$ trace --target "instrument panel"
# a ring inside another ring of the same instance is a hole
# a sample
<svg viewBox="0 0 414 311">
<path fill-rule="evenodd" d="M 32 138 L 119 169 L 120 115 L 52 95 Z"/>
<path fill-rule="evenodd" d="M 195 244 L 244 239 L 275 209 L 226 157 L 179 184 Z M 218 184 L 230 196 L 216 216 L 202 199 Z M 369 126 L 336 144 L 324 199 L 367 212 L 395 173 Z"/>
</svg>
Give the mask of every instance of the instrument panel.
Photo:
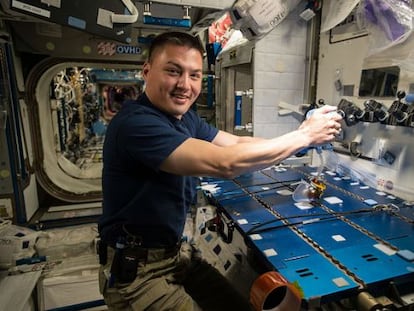
<svg viewBox="0 0 414 311">
<path fill-rule="evenodd" d="M 299 288 L 303 301 L 310 307 L 355 296 L 362 292 L 368 292 L 374 296 L 390 295 L 400 306 L 412 304 L 412 290 L 414 282 L 414 208 L 410 203 L 392 195 L 377 190 L 347 176 L 328 170 L 323 171 L 322 177 L 327 186 L 323 195 L 318 201 L 308 202 L 295 202 L 292 197 L 292 193 L 301 180 L 306 180 L 317 174 L 317 169 L 309 166 L 299 167 L 275 167 L 241 176 L 232 180 L 209 178 L 203 179 L 203 183 L 208 184 L 213 191 L 208 191 L 208 197 L 226 219 L 225 240 L 231 244 L 231 228 L 238 230 L 244 238 L 245 242 L 269 270 L 275 270 Z"/>
</svg>

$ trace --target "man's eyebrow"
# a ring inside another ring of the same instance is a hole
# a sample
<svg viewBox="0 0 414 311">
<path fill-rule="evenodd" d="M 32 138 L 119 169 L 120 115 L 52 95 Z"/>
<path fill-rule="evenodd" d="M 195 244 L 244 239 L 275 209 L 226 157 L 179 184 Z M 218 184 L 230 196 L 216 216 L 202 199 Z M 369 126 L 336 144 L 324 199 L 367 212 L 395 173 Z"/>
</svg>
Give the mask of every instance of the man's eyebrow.
<svg viewBox="0 0 414 311">
<path fill-rule="evenodd" d="M 181 67 L 179 64 L 172 61 L 169 61 L 165 64 L 172 65 L 173 65 L 177 67 Z"/>
<path fill-rule="evenodd" d="M 165 64 L 170 65 L 172 65 L 178 68 L 183 68 L 183 66 L 179 65 L 181 64 L 176 63 L 173 61 L 169 61 Z M 199 69 L 190 70 L 193 72 L 202 72 L 202 68 L 197 68 Z"/>
</svg>

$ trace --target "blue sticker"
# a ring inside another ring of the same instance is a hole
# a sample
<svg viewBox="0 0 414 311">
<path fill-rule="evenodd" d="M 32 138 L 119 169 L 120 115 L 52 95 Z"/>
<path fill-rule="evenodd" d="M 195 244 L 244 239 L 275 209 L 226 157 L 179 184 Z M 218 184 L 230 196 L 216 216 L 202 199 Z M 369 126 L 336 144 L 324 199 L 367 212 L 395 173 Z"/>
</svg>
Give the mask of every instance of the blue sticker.
<svg viewBox="0 0 414 311">
<path fill-rule="evenodd" d="M 414 261 L 414 252 L 413 252 L 409 250 L 401 250 L 397 252 L 398 255 L 403 258 L 407 260 L 408 261 Z"/>
<path fill-rule="evenodd" d="M 119 54 L 141 54 L 142 52 L 142 51 L 141 47 L 137 46 L 123 45 L 118 45 L 116 48 L 116 53 Z"/>
<path fill-rule="evenodd" d="M 378 202 L 372 199 L 367 199 L 363 202 L 371 206 L 374 205 L 376 205 Z"/>
<path fill-rule="evenodd" d="M 86 21 L 75 17 L 69 16 L 68 19 L 68 25 L 81 29 L 86 29 Z"/>
</svg>

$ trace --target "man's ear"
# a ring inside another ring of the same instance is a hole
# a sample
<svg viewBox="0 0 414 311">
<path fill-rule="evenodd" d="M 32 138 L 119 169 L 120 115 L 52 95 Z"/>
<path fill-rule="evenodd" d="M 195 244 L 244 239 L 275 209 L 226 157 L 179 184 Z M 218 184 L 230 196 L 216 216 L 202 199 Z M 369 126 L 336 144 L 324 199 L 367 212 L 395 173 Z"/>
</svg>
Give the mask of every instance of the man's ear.
<svg viewBox="0 0 414 311">
<path fill-rule="evenodd" d="M 145 78 L 148 73 L 150 65 L 148 62 L 146 62 L 143 64 L 142 75 L 144 78 Z"/>
</svg>

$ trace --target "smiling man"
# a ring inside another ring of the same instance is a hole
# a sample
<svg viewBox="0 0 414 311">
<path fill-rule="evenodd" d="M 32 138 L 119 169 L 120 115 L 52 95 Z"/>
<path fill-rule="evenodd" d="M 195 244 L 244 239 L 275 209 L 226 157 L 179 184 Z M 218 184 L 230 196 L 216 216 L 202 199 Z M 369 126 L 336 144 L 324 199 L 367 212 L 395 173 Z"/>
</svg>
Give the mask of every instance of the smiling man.
<svg viewBox="0 0 414 311">
<path fill-rule="evenodd" d="M 282 136 L 271 139 L 238 136 L 216 129 L 202 120 L 191 107 L 200 94 L 202 82 L 203 46 L 196 37 L 182 32 L 167 32 L 154 38 L 142 71 L 145 82 L 145 92 L 135 101 L 126 101 L 108 126 L 104 145 L 103 192 L 103 214 L 99 224 L 101 241 L 99 254 L 101 263 L 100 283 L 101 291 L 110 310 L 186 310 L 227 310 L 251 310 L 248 298 L 240 296 L 219 272 L 193 253 L 192 245 L 181 241 L 186 217 L 194 201 L 197 176 L 212 176 L 230 178 L 274 165 L 307 146 L 324 144 L 333 140 L 340 130 L 340 115 L 328 114 L 336 107 L 326 106 L 319 109 L 296 130 Z"/>
<path fill-rule="evenodd" d="M 201 90 L 202 70 L 203 57 L 200 50 L 187 46 L 181 46 L 177 41 L 177 45 L 171 44 L 165 46 L 153 47 L 150 57 L 143 67 L 143 76 L 146 82 L 146 88 L 145 92 L 153 105 L 165 113 L 179 119 L 188 111 L 199 95 Z"/>
</svg>

